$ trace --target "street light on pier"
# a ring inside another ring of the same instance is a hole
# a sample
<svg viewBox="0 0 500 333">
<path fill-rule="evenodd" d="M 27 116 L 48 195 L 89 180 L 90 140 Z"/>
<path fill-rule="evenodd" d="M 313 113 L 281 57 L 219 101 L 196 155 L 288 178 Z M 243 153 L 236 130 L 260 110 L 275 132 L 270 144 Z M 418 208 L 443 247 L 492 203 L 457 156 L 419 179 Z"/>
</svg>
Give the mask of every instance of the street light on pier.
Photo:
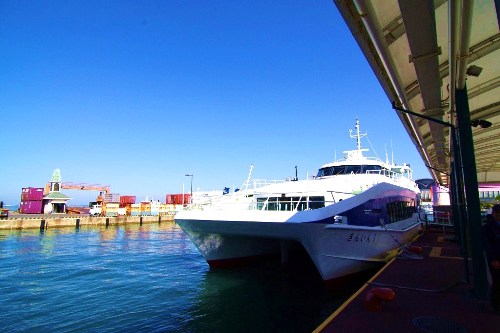
<svg viewBox="0 0 500 333">
<path fill-rule="evenodd" d="M 398 106 L 393 101 L 393 109 L 414 116 L 445 126 L 450 128 L 450 138 L 453 158 L 451 168 L 451 196 L 455 225 L 459 230 L 460 242 L 462 246 L 466 282 L 470 283 L 468 246 L 470 245 L 475 292 L 478 297 L 486 297 L 488 284 L 481 240 L 481 228 L 479 211 L 480 210 L 477 173 L 471 127 L 489 128 L 493 123 L 483 119 L 471 120 L 466 86 L 463 90 L 456 90 L 457 104 L 457 114 L 456 125 L 422 114 L 410 111 Z"/>
<path fill-rule="evenodd" d="M 192 190 L 193 186 L 192 188 L 193 182 L 193 174 L 185 174 L 186 177 L 190 177 L 191 178 L 190 181 L 190 203 L 192 202 L 192 198 L 193 192 Z"/>
</svg>

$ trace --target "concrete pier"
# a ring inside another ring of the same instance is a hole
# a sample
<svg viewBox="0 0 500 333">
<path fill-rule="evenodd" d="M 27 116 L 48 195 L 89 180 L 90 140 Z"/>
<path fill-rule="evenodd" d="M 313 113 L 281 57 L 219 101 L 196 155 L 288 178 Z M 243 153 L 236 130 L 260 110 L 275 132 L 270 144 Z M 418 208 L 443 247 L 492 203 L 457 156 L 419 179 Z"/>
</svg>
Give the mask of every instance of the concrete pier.
<svg viewBox="0 0 500 333">
<path fill-rule="evenodd" d="M 80 228 L 84 226 L 107 226 L 131 224 L 141 224 L 165 222 L 174 222 L 174 215 L 152 216 L 107 216 L 103 217 L 85 216 L 79 215 L 75 216 L 67 215 L 53 215 L 39 216 L 31 218 L 25 217 L 15 217 L 15 215 L 7 219 L 0 220 L 0 230 L 11 230 L 34 229 L 38 229 L 43 230 L 51 228 L 60 228 L 67 227 Z"/>
</svg>

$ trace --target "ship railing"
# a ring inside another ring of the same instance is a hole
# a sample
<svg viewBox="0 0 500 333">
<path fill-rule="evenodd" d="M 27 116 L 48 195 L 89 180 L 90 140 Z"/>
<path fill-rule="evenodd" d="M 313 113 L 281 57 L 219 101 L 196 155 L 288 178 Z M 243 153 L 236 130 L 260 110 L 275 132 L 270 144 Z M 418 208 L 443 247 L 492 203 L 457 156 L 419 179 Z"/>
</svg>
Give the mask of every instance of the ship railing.
<svg viewBox="0 0 500 333">
<path fill-rule="evenodd" d="M 452 226 L 452 219 L 451 212 L 443 211 L 433 211 L 433 219 L 432 223 L 435 224 L 445 226 Z"/>
<path fill-rule="evenodd" d="M 324 207 L 335 203 L 335 200 L 327 200 L 322 197 L 318 196 L 316 197 L 312 196 L 306 197 L 308 196 L 298 196 L 282 198 L 278 196 L 270 196 L 263 200 L 254 200 L 248 204 L 248 210 L 276 211 L 299 211 L 316 209 Z"/>
<path fill-rule="evenodd" d="M 445 238 L 446 234 L 446 230 L 450 228 L 448 227 L 453 227 L 452 219 L 452 215 L 451 212 L 447 211 L 434 211 L 433 214 L 433 220 L 435 220 L 431 223 L 434 225 L 441 226 L 442 228 L 443 235 Z"/>
<path fill-rule="evenodd" d="M 285 180 L 273 180 L 259 179 L 255 179 L 251 181 L 252 187 L 249 187 L 249 189 L 257 189 L 265 186 L 283 183 L 287 181 Z"/>
<path fill-rule="evenodd" d="M 269 196 L 260 200 L 255 199 L 257 198 L 241 196 L 239 197 L 234 196 L 229 200 L 223 200 L 223 198 L 213 200 L 202 203 L 194 203 L 184 208 L 187 210 L 225 210 L 227 211 L 236 209 L 270 211 L 299 211 L 317 209 L 336 203 L 335 199 L 326 199 L 322 196 L 303 196 L 297 195 L 297 196 L 282 198 L 279 193 L 275 195 L 269 194 Z"/>
<path fill-rule="evenodd" d="M 392 171 L 390 170 L 384 169 L 382 170 L 367 170 L 366 172 L 367 174 L 380 175 L 385 176 L 392 179 L 396 181 L 399 181 L 403 179 L 406 180 L 410 179 L 409 178 L 403 174 L 399 172 Z"/>
<path fill-rule="evenodd" d="M 452 213 L 449 211 L 443 211 L 426 209 L 422 206 L 420 206 L 419 213 L 419 221 L 425 223 L 426 227 L 430 225 L 437 227 L 442 227 L 443 235 L 444 237 L 446 233 L 446 230 L 453 226 Z"/>
</svg>

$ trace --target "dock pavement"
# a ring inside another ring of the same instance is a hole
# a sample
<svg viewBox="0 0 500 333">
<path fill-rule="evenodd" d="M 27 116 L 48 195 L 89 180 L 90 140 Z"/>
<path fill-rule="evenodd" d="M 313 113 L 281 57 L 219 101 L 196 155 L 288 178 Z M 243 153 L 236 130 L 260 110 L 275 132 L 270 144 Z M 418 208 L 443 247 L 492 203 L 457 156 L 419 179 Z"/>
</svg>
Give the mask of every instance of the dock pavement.
<svg viewBox="0 0 500 333">
<path fill-rule="evenodd" d="M 64 228 L 71 227 L 78 228 L 86 226 L 106 226 L 149 223 L 174 222 L 174 215 L 126 216 L 106 216 L 102 217 L 98 216 L 81 215 L 61 214 L 11 214 L 9 218 L 0 220 L 0 230 L 15 230 L 36 229 L 45 230 L 51 228 Z"/>
<path fill-rule="evenodd" d="M 419 333 L 446 332 L 467 333 L 500 333 L 500 316 L 495 314 L 488 299 L 475 297 L 474 293 L 469 259 L 465 259 L 460 253 L 460 247 L 452 230 L 436 227 L 429 227 L 412 243 L 421 253 L 403 253 L 390 261 L 313 332 L 317 333 L 349 332 L 377 333 L 381 332 L 396 333 L 400 332 Z M 374 302 L 374 294 L 378 295 L 383 294 Z"/>
</svg>

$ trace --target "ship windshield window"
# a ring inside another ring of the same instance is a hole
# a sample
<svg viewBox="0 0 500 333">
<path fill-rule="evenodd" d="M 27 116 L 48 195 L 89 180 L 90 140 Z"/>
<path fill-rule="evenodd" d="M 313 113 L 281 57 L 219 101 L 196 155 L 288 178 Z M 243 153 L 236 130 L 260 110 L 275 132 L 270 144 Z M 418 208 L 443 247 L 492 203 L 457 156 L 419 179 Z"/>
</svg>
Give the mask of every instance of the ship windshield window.
<svg viewBox="0 0 500 333">
<path fill-rule="evenodd" d="M 319 169 L 318 174 L 317 172 L 317 177 L 323 177 L 328 176 L 345 174 L 345 166 L 330 166 L 332 167 L 327 167 Z"/>
<path fill-rule="evenodd" d="M 327 167 L 328 168 L 323 168 L 319 169 L 317 174 L 316 177 L 322 177 L 331 175 L 331 168 Z"/>
<path fill-rule="evenodd" d="M 345 172 L 346 174 L 350 174 L 352 173 L 357 174 L 361 173 L 361 166 L 359 165 L 347 165 L 349 166 L 345 166 Z"/>
<path fill-rule="evenodd" d="M 378 171 L 382 170 L 382 167 L 379 165 L 367 165 L 363 166 L 363 172 L 366 173 L 378 173 L 374 171 Z"/>
<path fill-rule="evenodd" d="M 332 173 L 334 175 L 340 175 L 345 173 L 345 166 L 336 166 L 331 168 L 333 169 Z"/>
<path fill-rule="evenodd" d="M 309 197 L 309 209 L 316 209 L 320 208 L 325 207 L 325 200 L 324 196 L 313 196 Z"/>
</svg>

